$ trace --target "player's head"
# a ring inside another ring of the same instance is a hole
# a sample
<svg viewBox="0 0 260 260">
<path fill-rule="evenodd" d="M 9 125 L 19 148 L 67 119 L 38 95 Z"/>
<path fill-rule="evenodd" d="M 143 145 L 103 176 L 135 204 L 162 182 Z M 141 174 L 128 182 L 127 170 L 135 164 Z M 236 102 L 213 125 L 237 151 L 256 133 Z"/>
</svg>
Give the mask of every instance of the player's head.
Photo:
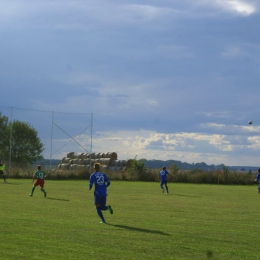
<svg viewBox="0 0 260 260">
<path fill-rule="evenodd" d="M 41 165 L 38 165 L 37 169 L 40 170 L 41 170 Z"/>
<path fill-rule="evenodd" d="M 162 166 L 162 170 L 166 170 L 166 169 L 165 165 L 163 168 Z"/>
<path fill-rule="evenodd" d="M 100 165 L 101 167 L 100 163 L 96 163 L 95 162 L 94 167 L 96 171 L 100 171 Z"/>
<path fill-rule="evenodd" d="M 258 170 L 258 173 L 260 173 L 260 167 Z"/>
</svg>

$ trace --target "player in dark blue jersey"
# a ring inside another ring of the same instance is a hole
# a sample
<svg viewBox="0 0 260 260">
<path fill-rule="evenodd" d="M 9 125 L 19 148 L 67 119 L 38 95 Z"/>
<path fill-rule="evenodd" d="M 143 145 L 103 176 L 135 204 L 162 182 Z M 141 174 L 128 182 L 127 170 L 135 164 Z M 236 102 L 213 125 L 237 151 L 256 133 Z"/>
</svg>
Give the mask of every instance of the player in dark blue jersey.
<svg viewBox="0 0 260 260">
<path fill-rule="evenodd" d="M 255 181 L 258 181 L 259 185 L 258 183 L 258 193 L 260 193 L 260 167 L 258 170 L 258 173 L 257 173 Z"/>
<path fill-rule="evenodd" d="M 160 181 L 160 187 L 162 190 L 162 192 L 164 192 L 164 188 L 163 185 L 165 185 L 166 193 L 167 194 L 169 193 L 167 184 L 168 180 L 167 179 L 167 175 L 170 175 L 168 171 L 167 172 L 166 167 L 163 167 L 161 171 L 160 170 L 158 177 L 159 175 Z"/>
<path fill-rule="evenodd" d="M 100 165 L 101 164 L 97 163 L 94 165 L 95 171 L 90 177 L 89 184 L 89 190 L 91 190 L 92 186 L 95 185 L 94 196 L 94 203 L 96 207 L 97 212 L 102 221 L 102 222 L 99 223 L 106 223 L 102 211 L 105 210 L 109 210 L 110 214 L 113 214 L 113 210 L 111 206 L 110 205 L 106 206 L 107 187 L 110 185 L 110 181 L 106 175 L 105 173 L 100 172 Z"/>
</svg>

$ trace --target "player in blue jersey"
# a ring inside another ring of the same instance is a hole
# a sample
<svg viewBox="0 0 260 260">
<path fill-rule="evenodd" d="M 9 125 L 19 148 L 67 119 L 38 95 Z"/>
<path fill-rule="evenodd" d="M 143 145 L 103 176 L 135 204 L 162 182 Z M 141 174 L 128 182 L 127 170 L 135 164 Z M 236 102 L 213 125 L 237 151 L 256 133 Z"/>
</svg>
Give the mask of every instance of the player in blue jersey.
<svg viewBox="0 0 260 260">
<path fill-rule="evenodd" d="M 100 165 L 99 163 L 95 163 L 94 168 L 95 168 L 95 172 L 90 176 L 89 185 L 89 190 L 91 190 L 92 186 L 95 185 L 94 196 L 94 203 L 96 207 L 97 213 L 101 219 L 103 221 L 99 223 L 106 223 L 105 219 L 103 215 L 102 211 L 108 210 L 111 214 L 113 214 L 113 210 L 111 206 L 110 205 L 106 206 L 107 187 L 110 185 L 110 181 L 106 175 L 102 172 L 100 172 Z"/>
<path fill-rule="evenodd" d="M 260 193 L 260 167 L 258 170 L 258 173 L 257 173 L 255 181 L 258 181 L 258 193 Z"/>
<path fill-rule="evenodd" d="M 161 171 L 160 170 L 158 177 L 159 175 L 160 181 L 160 187 L 162 190 L 162 192 L 164 192 L 164 188 L 163 185 L 164 185 L 166 190 L 166 194 L 170 193 L 169 192 L 167 184 L 168 180 L 167 179 L 167 175 L 170 175 L 168 171 L 167 171 L 165 166 L 164 166 Z"/>
</svg>

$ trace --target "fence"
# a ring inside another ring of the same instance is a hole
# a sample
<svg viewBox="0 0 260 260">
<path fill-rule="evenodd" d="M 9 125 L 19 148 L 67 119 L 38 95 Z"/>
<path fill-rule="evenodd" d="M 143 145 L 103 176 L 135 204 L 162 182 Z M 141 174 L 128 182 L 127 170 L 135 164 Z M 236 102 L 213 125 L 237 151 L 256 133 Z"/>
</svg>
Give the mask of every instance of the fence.
<svg viewBox="0 0 260 260">
<path fill-rule="evenodd" d="M 55 159 L 60 159 L 66 156 L 68 151 L 74 151 L 92 153 L 92 137 L 93 117 L 93 113 L 81 113 L 63 112 L 47 111 L 28 109 L 13 107 L 6 107 L 0 106 L 0 111 L 2 115 L 7 117 L 12 124 L 14 120 L 27 123 L 37 131 L 38 137 L 44 145 L 44 149 L 43 156 L 45 159 L 50 158 L 50 169 L 52 166 L 52 160 L 55 155 Z M 12 137 L 12 132 L 11 130 L 10 139 L 10 151 L 8 160 L 9 162 L 9 174 L 11 170 L 11 159 L 12 147 L 11 143 Z M 6 162 L 7 158 L 5 158 Z"/>
</svg>

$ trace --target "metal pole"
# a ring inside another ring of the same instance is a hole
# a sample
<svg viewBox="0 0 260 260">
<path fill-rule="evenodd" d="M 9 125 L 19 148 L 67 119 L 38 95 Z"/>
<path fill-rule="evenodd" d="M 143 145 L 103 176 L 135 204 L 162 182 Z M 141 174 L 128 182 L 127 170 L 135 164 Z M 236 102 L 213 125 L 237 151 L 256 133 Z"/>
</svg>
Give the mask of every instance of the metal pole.
<svg viewBox="0 0 260 260">
<path fill-rule="evenodd" d="M 50 169 L 51 171 L 52 163 L 52 148 L 53 134 L 53 125 L 54 111 L 52 111 L 52 119 L 51 134 L 51 142 L 50 157 Z"/>
<path fill-rule="evenodd" d="M 91 128 L 90 132 L 91 130 L 90 134 L 91 138 L 90 143 L 90 166 L 88 167 L 90 167 L 89 171 L 91 175 L 91 161 L 92 147 L 92 135 L 93 121 L 93 113 L 91 113 Z"/>
<path fill-rule="evenodd" d="M 9 145 L 9 177 L 10 179 L 11 165 L 11 158 L 12 142 L 12 121 L 13 107 L 11 107 L 11 117 L 10 130 Z"/>
</svg>

